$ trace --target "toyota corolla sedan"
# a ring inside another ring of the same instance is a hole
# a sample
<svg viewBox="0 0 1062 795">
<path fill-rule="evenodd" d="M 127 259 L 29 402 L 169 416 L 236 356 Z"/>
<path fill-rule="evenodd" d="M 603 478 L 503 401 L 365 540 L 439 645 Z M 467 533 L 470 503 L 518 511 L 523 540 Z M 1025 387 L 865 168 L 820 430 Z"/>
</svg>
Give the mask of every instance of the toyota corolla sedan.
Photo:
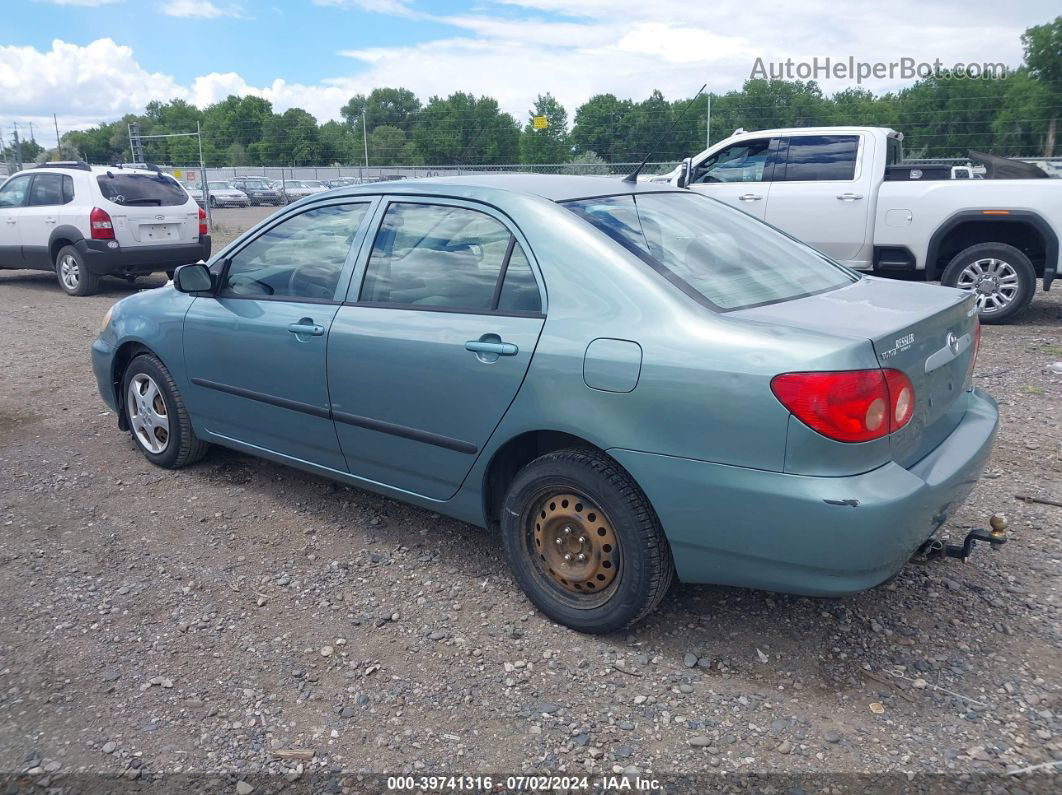
<svg viewBox="0 0 1062 795">
<path fill-rule="evenodd" d="M 181 267 L 171 285 L 129 296 L 112 307 L 93 346 L 93 365 L 103 399 L 149 462 L 171 469 L 193 464 L 216 444 L 316 473 L 497 531 L 515 577 L 535 605 L 550 618 L 584 632 L 613 632 L 648 614 L 674 580 L 753 587 L 809 595 L 844 595 L 874 586 L 892 577 L 968 495 L 989 454 L 999 415 L 992 399 L 970 385 L 980 333 L 973 296 L 955 289 L 878 279 L 848 270 L 779 231 L 712 199 L 676 189 L 595 177 L 494 175 L 356 186 L 306 198 L 269 217 L 204 264 Z"/>
</svg>

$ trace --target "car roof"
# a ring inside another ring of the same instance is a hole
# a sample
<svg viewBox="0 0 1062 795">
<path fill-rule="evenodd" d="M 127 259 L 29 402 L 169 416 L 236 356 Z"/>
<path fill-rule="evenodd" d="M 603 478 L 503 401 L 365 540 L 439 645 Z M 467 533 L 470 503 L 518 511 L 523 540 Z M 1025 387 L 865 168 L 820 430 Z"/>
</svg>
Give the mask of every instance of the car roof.
<svg viewBox="0 0 1062 795">
<path fill-rule="evenodd" d="M 554 202 L 561 202 L 584 198 L 641 193 L 672 192 L 679 190 L 671 186 L 639 182 L 635 183 L 627 182 L 618 176 L 596 176 L 517 174 L 508 173 L 468 175 L 381 182 L 335 189 L 327 195 L 390 194 L 417 194 L 447 196 L 458 196 L 488 201 L 501 199 L 506 193 L 538 196 Z"/>
</svg>

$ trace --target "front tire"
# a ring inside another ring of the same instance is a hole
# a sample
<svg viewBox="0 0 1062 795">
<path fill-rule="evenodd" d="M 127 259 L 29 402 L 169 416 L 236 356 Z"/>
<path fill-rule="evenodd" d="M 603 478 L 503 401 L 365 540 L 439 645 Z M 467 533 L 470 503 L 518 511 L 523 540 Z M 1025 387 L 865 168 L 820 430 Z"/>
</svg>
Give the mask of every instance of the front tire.
<svg viewBox="0 0 1062 795">
<path fill-rule="evenodd" d="M 1037 279 L 1035 269 L 1027 256 L 1015 247 L 1000 243 L 983 243 L 968 247 L 955 255 L 944 270 L 941 279 L 943 285 L 966 290 L 975 294 L 980 321 L 984 324 L 999 324 L 1008 322 L 1026 309 L 1033 299 Z"/>
<path fill-rule="evenodd" d="M 82 256 L 74 246 L 63 246 L 56 255 L 55 270 L 60 286 L 69 296 L 87 296 L 95 294 L 98 289 L 98 277 L 86 268 Z"/>
<path fill-rule="evenodd" d="M 176 469 L 192 464 L 203 458 L 209 448 L 209 444 L 202 442 L 195 435 L 186 408 L 172 375 L 154 355 L 146 354 L 133 358 L 122 379 L 122 410 L 135 444 L 150 462 L 163 468 Z"/>
<path fill-rule="evenodd" d="M 656 515 L 641 489 L 614 460 L 594 450 L 566 449 L 543 455 L 525 466 L 515 477 L 504 499 L 501 526 L 505 555 L 516 579 L 535 606 L 553 620 L 583 633 L 601 634 L 614 632 L 629 626 L 651 612 L 667 592 L 675 573 L 671 552 Z"/>
</svg>

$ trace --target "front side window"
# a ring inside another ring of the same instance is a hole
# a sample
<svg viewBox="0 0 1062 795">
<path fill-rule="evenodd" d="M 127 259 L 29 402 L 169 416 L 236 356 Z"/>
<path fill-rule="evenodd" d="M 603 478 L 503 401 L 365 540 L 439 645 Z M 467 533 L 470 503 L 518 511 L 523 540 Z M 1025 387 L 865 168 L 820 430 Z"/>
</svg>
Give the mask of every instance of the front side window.
<svg viewBox="0 0 1062 795">
<path fill-rule="evenodd" d="M 697 170 L 693 182 L 700 183 L 762 182 L 769 155 L 770 138 L 738 143 L 725 148 L 707 158 Z"/>
<path fill-rule="evenodd" d="M 789 139 L 787 158 L 782 181 L 851 181 L 855 176 L 859 137 L 855 135 L 838 135 L 836 136 L 798 136 Z"/>
<path fill-rule="evenodd" d="M 413 203 L 395 203 L 390 205 L 377 233 L 360 295 L 361 302 L 455 309 L 485 313 L 493 310 L 539 312 L 541 308 L 537 286 L 524 253 L 507 228 L 490 215 L 461 207 Z M 512 283 L 507 278 L 500 291 L 496 289 L 507 265 L 515 270 Z M 530 284 L 534 286 L 534 301 L 530 297 Z"/>
<path fill-rule="evenodd" d="M 801 243 L 735 209 L 695 193 L 659 192 L 571 201 L 565 205 L 659 272 L 685 293 L 716 310 L 728 311 L 803 297 L 854 283 L 860 277 Z"/>
<path fill-rule="evenodd" d="M 364 220 L 369 203 L 320 206 L 289 218 L 265 232 L 233 256 L 226 271 L 220 294 L 226 297 L 301 300 L 332 300 L 352 244 Z"/>
<path fill-rule="evenodd" d="M 0 189 L 0 207 L 5 207 L 9 208 L 22 206 L 26 197 L 32 175 L 21 175 L 10 178 Z"/>
<path fill-rule="evenodd" d="M 116 204 L 130 206 L 179 206 L 188 202 L 188 195 L 176 180 L 165 174 L 149 174 L 123 173 L 119 171 L 110 171 L 97 177 L 97 181 L 104 199 Z"/>
<path fill-rule="evenodd" d="M 72 200 L 72 178 L 66 175 L 52 174 L 36 174 L 30 193 L 29 202 L 30 206 L 38 206 L 61 205 Z M 70 187 L 64 190 L 64 182 L 70 182 Z"/>
</svg>

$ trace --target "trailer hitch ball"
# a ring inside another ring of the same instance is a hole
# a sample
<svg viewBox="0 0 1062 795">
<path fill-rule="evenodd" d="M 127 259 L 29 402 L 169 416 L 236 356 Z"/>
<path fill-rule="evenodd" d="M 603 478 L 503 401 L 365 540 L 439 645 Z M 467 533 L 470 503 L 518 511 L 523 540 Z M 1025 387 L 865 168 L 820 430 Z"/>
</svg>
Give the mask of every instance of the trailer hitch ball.
<svg viewBox="0 0 1062 795">
<path fill-rule="evenodd" d="M 1007 521 L 1004 515 L 1000 514 L 993 514 L 990 518 L 991 535 L 997 539 L 1004 538 L 1005 536 L 1008 525 Z"/>
</svg>

